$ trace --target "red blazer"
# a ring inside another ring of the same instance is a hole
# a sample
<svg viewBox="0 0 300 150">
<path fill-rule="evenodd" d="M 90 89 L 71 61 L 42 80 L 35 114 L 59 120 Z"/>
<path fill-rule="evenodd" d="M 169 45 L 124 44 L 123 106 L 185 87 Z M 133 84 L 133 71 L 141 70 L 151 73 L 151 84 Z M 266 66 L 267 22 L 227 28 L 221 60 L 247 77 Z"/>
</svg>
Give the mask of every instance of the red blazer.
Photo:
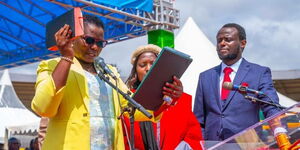
<svg viewBox="0 0 300 150">
<path fill-rule="evenodd" d="M 160 142 L 159 147 L 160 145 L 161 150 L 174 150 L 181 141 L 187 142 L 193 149 L 197 150 L 201 150 L 200 140 L 203 140 L 200 124 L 198 122 L 192 111 L 191 102 L 192 104 L 192 98 L 190 94 L 183 93 L 181 97 L 178 99 L 178 103 L 174 106 L 169 107 L 168 109 L 164 111 L 163 115 L 160 121 Z M 140 129 L 139 122 L 135 122 L 134 125 L 135 148 L 140 150 L 144 150 L 144 146 Z M 129 128 L 130 124 L 129 119 L 125 118 L 125 123 L 129 134 L 130 132 Z M 124 136 L 126 150 L 129 150 L 129 146 L 126 135 Z M 157 132 L 157 128 L 156 123 L 152 123 L 153 125 L 155 137 Z"/>
</svg>

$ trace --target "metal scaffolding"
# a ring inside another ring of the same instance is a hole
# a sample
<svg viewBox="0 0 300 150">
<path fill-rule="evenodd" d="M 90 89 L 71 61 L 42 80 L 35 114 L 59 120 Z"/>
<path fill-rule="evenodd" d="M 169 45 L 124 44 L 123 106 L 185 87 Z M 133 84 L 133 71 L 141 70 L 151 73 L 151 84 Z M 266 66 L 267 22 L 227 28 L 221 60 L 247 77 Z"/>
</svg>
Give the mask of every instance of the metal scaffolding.
<svg viewBox="0 0 300 150">
<path fill-rule="evenodd" d="M 74 7 L 80 7 L 83 12 L 91 13 L 101 17 L 101 19 L 105 22 L 106 28 L 105 37 L 110 44 L 146 35 L 148 30 L 163 29 L 171 31 L 175 29 L 179 28 L 179 10 L 173 8 L 173 0 L 154 0 L 152 13 L 132 8 L 120 8 L 113 6 L 97 3 L 92 0 L 51 0 L 47 1 L 37 0 L 0 0 L 0 9 L 2 10 L 0 14 L 0 69 L 9 68 L 59 56 L 59 52 L 55 52 L 47 50 L 45 44 L 45 27 L 47 22 Z"/>
</svg>

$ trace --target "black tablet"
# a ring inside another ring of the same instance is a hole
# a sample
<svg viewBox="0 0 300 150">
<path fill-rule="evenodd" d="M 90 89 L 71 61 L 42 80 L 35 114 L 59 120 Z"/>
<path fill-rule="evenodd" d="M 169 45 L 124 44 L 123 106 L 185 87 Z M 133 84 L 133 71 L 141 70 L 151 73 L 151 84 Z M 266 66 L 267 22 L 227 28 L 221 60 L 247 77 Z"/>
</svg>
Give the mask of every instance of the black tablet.
<svg viewBox="0 0 300 150">
<path fill-rule="evenodd" d="M 146 75 L 137 89 L 133 96 L 134 101 L 135 100 L 148 110 L 152 110 L 154 111 L 158 110 L 164 101 L 162 98 L 163 98 L 162 89 L 166 82 L 171 82 L 173 81 L 172 77 L 175 76 L 179 78 L 181 77 L 190 64 L 191 64 L 192 60 L 190 56 L 186 54 L 169 47 L 164 47 L 153 64 L 149 71 Z"/>
</svg>

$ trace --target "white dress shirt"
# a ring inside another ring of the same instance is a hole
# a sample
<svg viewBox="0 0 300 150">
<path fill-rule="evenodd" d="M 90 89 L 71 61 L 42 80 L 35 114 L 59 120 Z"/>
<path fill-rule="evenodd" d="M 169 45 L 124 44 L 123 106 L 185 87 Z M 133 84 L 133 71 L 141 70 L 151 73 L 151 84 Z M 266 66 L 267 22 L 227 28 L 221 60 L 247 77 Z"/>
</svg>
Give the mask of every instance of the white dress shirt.
<svg viewBox="0 0 300 150">
<path fill-rule="evenodd" d="M 242 61 L 242 58 L 237 61 L 237 62 L 230 66 L 228 66 L 222 62 L 221 65 L 222 69 L 221 67 L 221 73 L 219 79 L 220 77 L 219 88 L 219 97 L 221 98 L 222 85 L 223 83 L 224 78 L 224 74 L 223 70 L 227 67 L 229 67 L 233 69 L 234 70 L 230 73 L 229 77 L 230 76 L 231 81 L 232 83 L 235 77 L 239 67 Z"/>
</svg>

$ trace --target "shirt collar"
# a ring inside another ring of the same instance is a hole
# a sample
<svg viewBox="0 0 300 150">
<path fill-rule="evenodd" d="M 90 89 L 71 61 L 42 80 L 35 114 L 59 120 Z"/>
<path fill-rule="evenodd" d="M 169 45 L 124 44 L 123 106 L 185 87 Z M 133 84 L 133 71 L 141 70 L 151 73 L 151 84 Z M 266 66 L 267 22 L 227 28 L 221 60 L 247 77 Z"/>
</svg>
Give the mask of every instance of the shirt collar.
<svg viewBox="0 0 300 150">
<path fill-rule="evenodd" d="M 222 67 L 222 73 L 225 67 L 230 67 L 234 70 L 232 71 L 236 73 L 242 61 L 242 58 L 240 58 L 237 62 L 230 66 L 228 66 L 224 63 L 223 62 L 221 63 Z"/>
</svg>

